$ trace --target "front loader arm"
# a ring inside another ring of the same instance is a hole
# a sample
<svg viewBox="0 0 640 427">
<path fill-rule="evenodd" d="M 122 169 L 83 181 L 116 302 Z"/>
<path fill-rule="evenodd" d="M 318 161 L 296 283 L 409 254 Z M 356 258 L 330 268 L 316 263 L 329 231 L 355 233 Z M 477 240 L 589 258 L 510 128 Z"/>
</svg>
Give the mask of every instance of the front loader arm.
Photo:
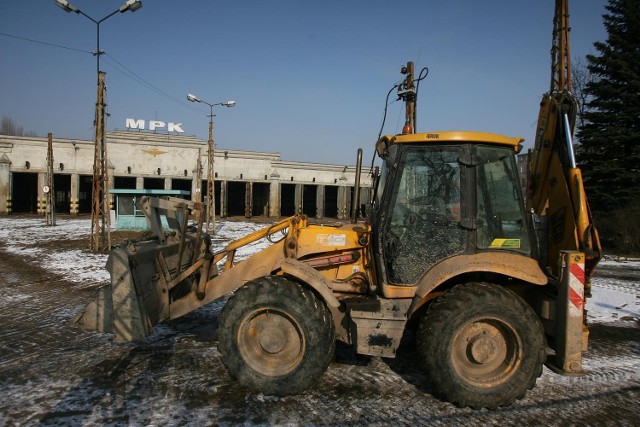
<svg viewBox="0 0 640 427">
<path fill-rule="evenodd" d="M 154 326 L 164 321 L 177 318 L 197 309 L 208 303 L 236 290 L 250 280 L 267 275 L 279 269 L 285 259 L 297 245 L 296 240 L 299 229 L 306 226 L 306 218 L 297 216 L 285 219 L 232 242 L 219 252 L 211 253 L 211 237 L 202 232 L 202 214 L 196 227 L 188 227 L 189 216 L 195 211 L 203 212 L 201 204 L 175 198 L 163 199 L 144 197 L 140 199 L 140 208 L 145 214 L 154 237 L 125 242 L 111 251 L 107 265 L 112 281 L 98 290 L 97 298 L 75 317 L 73 323 L 77 326 L 89 330 L 114 333 L 116 341 L 129 341 L 141 339 L 150 334 Z M 239 264 L 235 262 L 235 255 L 238 250 L 263 238 L 268 238 L 279 231 L 287 236 Z M 219 274 L 218 263 L 223 261 L 224 266 Z"/>
</svg>

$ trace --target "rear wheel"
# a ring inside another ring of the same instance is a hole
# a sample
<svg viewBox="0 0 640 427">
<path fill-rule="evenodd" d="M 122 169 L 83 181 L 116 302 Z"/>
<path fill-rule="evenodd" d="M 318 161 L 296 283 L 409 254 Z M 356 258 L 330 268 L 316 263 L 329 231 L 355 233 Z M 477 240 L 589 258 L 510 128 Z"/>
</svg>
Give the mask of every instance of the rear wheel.
<svg viewBox="0 0 640 427">
<path fill-rule="evenodd" d="M 229 299 L 220 316 L 218 331 L 218 348 L 222 355 L 222 360 L 232 377 L 237 378 L 240 383 L 262 393 L 280 396 L 299 393 L 316 382 L 326 369 L 333 355 L 335 347 L 335 336 L 332 318 L 326 306 L 309 290 L 285 278 L 277 276 L 268 276 L 250 282 L 241 288 Z"/>
<path fill-rule="evenodd" d="M 528 389 L 532 388 L 542 372 L 546 349 L 542 325 L 530 306 L 514 293 L 504 288 L 486 283 L 470 283 L 457 286 L 444 294 L 431 305 L 421 321 L 417 336 L 419 353 L 435 392 L 458 406 L 469 406 L 474 408 L 507 406 L 517 399 L 522 398 Z"/>
</svg>

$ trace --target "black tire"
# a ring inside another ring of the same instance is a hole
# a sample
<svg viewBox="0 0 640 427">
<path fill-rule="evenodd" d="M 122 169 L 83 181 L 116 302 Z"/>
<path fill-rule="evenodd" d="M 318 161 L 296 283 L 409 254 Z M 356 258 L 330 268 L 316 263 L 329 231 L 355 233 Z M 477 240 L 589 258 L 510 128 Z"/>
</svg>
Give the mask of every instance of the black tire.
<svg viewBox="0 0 640 427">
<path fill-rule="evenodd" d="M 325 371 L 335 351 L 335 332 L 331 314 L 323 302 L 316 297 L 314 293 L 298 284 L 280 276 L 268 276 L 251 281 L 236 291 L 223 308 L 219 321 L 218 332 L 218 348 L 230 375 L 243 385 L 268 395 L 285 396 L 299 393 L 314 384 Z"/>
<path fill-rule="evenodd" d="M 425 313 L 420 323 L 417 335 L 418 352 L 435 394 L 461 407 L 469 406 L 476 409 L 506 406 L 523 397 L 527 390 L 531 389 L 542 372 L 546 354 L 546 345 L 543 327 L 532 308 L 517 295 L 508 289 L 486 283 L 467 283 L 453 288 L 438 298 Z"/>
</svg>

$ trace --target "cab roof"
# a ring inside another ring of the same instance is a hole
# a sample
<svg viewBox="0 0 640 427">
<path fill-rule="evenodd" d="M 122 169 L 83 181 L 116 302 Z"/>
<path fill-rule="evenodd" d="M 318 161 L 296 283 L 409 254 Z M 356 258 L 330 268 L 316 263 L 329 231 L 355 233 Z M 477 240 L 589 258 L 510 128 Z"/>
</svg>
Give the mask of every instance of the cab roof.
<svg viewBox="0 0 640 427">
<path fill-rule="evenodd" d="M 507 146 L 511 147 L 516 153 L 520 151 L 524 138 L 520 137 L 509 137 L 497 134 L 484 132 L 466 131 L 435 131 L 413 134 L 395 135 L 396 136 L 387 135 L 383 136 L 376 144 L 376 149 L 380 155 L 393 144 L 432 143 L 443 143 L 452 142 L 456 143 L 461 142 L 472 142 L 493 144 Z"/>
</svg>

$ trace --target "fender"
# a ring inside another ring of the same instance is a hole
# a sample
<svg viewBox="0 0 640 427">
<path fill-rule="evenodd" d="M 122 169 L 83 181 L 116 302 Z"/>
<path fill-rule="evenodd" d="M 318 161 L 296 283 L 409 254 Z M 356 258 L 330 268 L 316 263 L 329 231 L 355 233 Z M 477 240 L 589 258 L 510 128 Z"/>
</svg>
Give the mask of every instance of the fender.
<svg viewBox="0 0 640 427">
<path fill-rule="evenodd" d="M 319 293 L 329 306 L 330 307 L 338 308 L 340 303 L 333 294 L 331 290 L 330 283 L 317 271 L 312 267 L 300 261 L 291 258 L 287 258 L 282 263 L 280 267 L 285 274 L 292 276 L 302 281 L 310 286 Z"/>
<path fill-rule="evenodd" d="M 441 284 L 454 277 L 465 273 L 480 272 L 495 273 L 521 280 L 536 285 L 540 286 L 548 284 L 548 279 L 535 260 L 526 256 L 510 253 L 483 252 L 478 254 L 454 256 L 438 263 L 423 276 L 418 283 L 415 298 L 409 311 L 411 315 L 426 302 L 430 293 Z"/>
</svg>

